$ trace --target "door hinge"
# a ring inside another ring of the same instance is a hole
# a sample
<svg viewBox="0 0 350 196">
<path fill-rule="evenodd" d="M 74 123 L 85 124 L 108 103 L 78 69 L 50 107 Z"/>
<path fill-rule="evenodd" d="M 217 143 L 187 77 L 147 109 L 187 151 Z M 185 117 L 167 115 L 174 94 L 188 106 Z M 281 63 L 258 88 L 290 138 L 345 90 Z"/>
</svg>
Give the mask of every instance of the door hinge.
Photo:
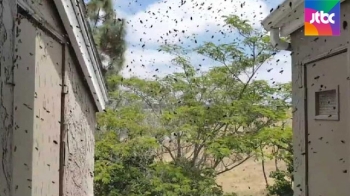
<svg viewBox="0 0 350 196">
<path fill-rule="evenodd" d="M 69 90 L 68 91 L 68 86 L 67 85 L 63 85 L 63 92 L 61 93 L 66 94 L 68 94 Z"/>
<path fill-rule="evenodd" d="M 62 163 L 61 163 L 63 167 L 65 167 L 66 159 L 66 147 L 65 146 L 66 142 L 62 142 Z"/>
</svg>

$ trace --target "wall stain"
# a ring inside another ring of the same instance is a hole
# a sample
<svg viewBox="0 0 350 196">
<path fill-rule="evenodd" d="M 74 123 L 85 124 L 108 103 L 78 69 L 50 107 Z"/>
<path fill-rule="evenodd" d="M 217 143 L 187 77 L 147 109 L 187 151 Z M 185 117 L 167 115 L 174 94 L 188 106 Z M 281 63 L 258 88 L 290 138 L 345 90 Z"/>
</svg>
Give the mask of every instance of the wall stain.
<svg viewBox="0 0 350 196">
<path fill-rule="evenodd" d="M 13 37 L 14 33 L 14 15 L 15 9 L 14 2 L 10 0 L 0 0 L 0 123 L 0 136 L 1 140 L 0 157 L 1 160 L 0 165 L 0 194 L 3 196 L 8 196 L 11 194 L 12 178 L 11 174 L 12 172 L 12 161 L 11 157 L 12 152 L 11 147 L 12 149 L 13 111 L 13 92 L 14 86 L 12 85 L 13 81 L 13 77 L 14 41 Z"/>
</svg>

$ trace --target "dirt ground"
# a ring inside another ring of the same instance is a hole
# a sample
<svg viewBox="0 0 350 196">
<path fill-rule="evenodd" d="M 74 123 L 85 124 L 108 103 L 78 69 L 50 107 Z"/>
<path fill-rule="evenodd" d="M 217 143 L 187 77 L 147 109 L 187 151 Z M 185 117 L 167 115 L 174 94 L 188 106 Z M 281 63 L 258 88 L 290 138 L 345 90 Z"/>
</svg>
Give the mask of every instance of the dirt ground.
<svg viewBox="0 0 350 196">
<path fill-rule="evenodd" d="M 266 187 L 265 181 L 263 175 L 261 163 L 260 161 L 254 161 L 254 159 L 250 159 L 244 163 L 233 170 L 220 175 L 217 179 L 218 184 L 222 186 L 225 192 L 234 192 L 241 196 L 266 196 L 265 185 Z M 266 161 L 265 165 L 265 169 L 267 177 L 271 171 L 275 171 L 275 164 L 273 160 L 269 161 Z M 285 165 L 282 163 L 278 163 L 278 167 L 281 169 L 285 169 Z M 272 179 L 268 179 L 270 184 L 274 183 Z"/>
<path fill-rule="evenodd" d="M 254 158 L 252 158 L 230 171 L 226 172 L 222 174 L 217 177 L 217 183 L 223 187 L 224 192 L 228 193 L 233 192 L 237 193 L 240 196 L 266 196 L 266 185 L 263 174 L 261 163 L 261 161 L 254 161 Z M 265 169 L 267 177 L 268 177 L 271 171 L 275 171 L 276 169 L 274 160 L 265 160 Z M 278 162 L 278 167 L 280 170 L 284 170 L 287 168 L 283 162 Z M 169 161 L 171 160 L 170 155 L 164 155 L 162 160 Z M 273 184 L 273 179 L 269 178 L 268 179 L 269 185 Z"/>
</svg>

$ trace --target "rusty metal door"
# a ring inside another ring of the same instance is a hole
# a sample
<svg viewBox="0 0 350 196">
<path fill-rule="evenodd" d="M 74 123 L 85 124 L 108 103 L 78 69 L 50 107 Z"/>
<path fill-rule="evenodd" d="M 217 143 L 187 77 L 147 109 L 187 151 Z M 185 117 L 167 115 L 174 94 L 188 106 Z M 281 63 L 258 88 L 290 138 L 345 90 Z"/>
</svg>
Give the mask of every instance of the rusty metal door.
<svg viewBox="0 0 350 196">
<path fill-rule="evenodd" d="M 307 172 L 308 184 L 308 191 L 310 196 L 348 196 L 350 192 L 349 167 L 349 154 L 350 156 L 349 146 L 350 142 L 349 137 L 349 108 L 348 104 L 349 100 L 349 83 L 347 79 L 348 73 L 347 51 L 343 50 L 337 54 L 308 64 L 306 66 L 306 81 L 307 89 L 306 93 L 307 109 L 307 117 L 306 121 L 307 131 L 307 149 L 306 153 L 308 164 Z"/>
</svg>

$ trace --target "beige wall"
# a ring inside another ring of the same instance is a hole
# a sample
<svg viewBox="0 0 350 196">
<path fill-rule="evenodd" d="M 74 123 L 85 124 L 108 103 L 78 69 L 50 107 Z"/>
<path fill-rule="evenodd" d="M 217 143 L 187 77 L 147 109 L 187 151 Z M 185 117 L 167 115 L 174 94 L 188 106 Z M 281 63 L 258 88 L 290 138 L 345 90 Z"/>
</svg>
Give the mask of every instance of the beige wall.
<svg viewBox="0 0 350 196">
<path fill-rule="evenodd" d="M 307 157 L 312 153 L 314 153 L 309 145 L 309 155 L 306 153 L 308 152 L 306 143 L 312 143 L 320 139 L 320 137 L 311 139 L 310 136 L 307 141 L 307 135 L 305 127 L 309 127 L 305 122 L 305 107 L 306 107 L 304 99 L 306 98 L 305 94 L 306 90 L 305 77 L 305 63 L 320 57 L 325 57 L 339 49 L 344 48 L 349 48 L 350 34 L 349 30 L 350 16 L 350 2 L 347 1 L 341 5 L 341 27 L 343 22 L 347 22 L 348 26 L 346 29 L 341 29 L 341 36 L 337 37 L 305 37 L 304 34 L 303 28 L 299 29 L 291 35 L 291 40 L 293 49 L 292 58 L 292 70 L 293 92 L 293 120 L 294 142 L 295 192 L 295 196 L 305 196 L 307 192 L 307 169 L 306 165 Z M 339 69 L 334 67 L 338 63 L 337 60 L 333 60 L 332 63 L 328 63 L 328 69 Z M 349 127 L 344 125 L 340 131 L 346 132 L 349 131 Z M 319 146 L 318 152 L 325 152 L 324 148 L 328 148 L 325 146 Z M 349 144 L 342 147 L 344 152 L 348 152 Z M 311 175 L 315 176 L 317 170 L 310 170 Z M 345 170 L 342 168 L 338 168 L 339 172 L 339 175 L 343 175 L 341 170 Z M 321 128 L 313 127 L 311 131 L 316 131 Z M 349 60 L 346 64 L 342 63 L 342 66 L 349 66 Z M 343 84 L 348 86 L 348 82 L 344 79 Z M 339 108 L 347 108 L 347 103 Z M 328 74 L 327 69 L 323 69 L 324 73 Z M 336 186 L 337 179 L 332 180 Z M 328 189 L 332 189 L 332 185 L 328 185 Z M 349 58 L 349 52 L 348 50 L 347 58 Z M 341 77 L 341 73 L 336 77 Z M 320 162 L 320 164 L 324 164 L 326 162 Z M 308 191 L 311 193 L 315 193 L 314 191 Z M 344 70 L 350 70 L 348 67 Z M 310 102 L 309 104 L 314 104 L 314 102 Z M 348 94 L 345 90 L 343 93 Z M 346 75 L 350 76 L 347 72 Z M 328 81 L 332 82 L 331 79 Z M 336 137 L 341 137 L 340 135 Z"/>
<path fill-rule="evenodd" d="M 82 80 L 82 77 L 78 69 L 78 64 L 70 54 L 67 59 L 66 70 L 66 83 L 69 94 L 67 94 L 65 104 L 65 114 L 67 135 L 66 140 L 67 141 L 66 148 L 65 185 L 65 196 L 93 196 L 94 149 L 94 133 L 96 122 L 95 113 L 95 109 L 87 89 Z"/>
<path fill-rule="evenodd" d="M 74 51 L 69 46 L 60 43 L 44 31 L 34 26 L 32 22 L 21 16 L 16 23 L 17 34 L 14 42 L 13 18 L 10 11 L 16 12 L 15 6 L 8 2 L 14 3 L 14 0 L 4 0 L 0 9 L 3 16 L 0 22 L 0 43 L 0 51 L 2 63 L 0 65 L 0 122 L 0 196 L 58 196 L 60 185 L 60 140 L 63 139 L 65 152 L 63 184 L 63 192 L 65 196 L 93 196 L 94 142 L 94 133 L 96 121 L 95 116 L 96 109 L 76 59 Z M 59 35 L 66 34 L 51 0 L 36 0 L 27 2 L 31 9 L 35 10 L 36 15 L 44 18 Z M 69 93 L 62 95 L 62 86 L 67 86 L 64 91 Z M 61 130 L 65 133 L 61 139 Z M 16 60 L 11 60 L 13 55 Z M 64 65 L 66 70 L 62 72 Z"/>
</svg>

